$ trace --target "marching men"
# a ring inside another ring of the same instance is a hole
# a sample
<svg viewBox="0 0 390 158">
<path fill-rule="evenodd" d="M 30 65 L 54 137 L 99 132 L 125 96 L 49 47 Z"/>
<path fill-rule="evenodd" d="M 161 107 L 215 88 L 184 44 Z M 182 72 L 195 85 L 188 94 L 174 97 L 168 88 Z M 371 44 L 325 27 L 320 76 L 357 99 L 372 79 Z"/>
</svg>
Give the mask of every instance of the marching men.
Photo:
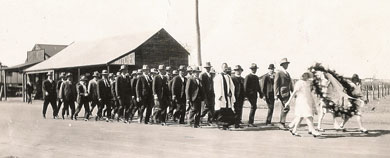
<svg viewBox="0 0 390 158">
<path fill-rule="evenodd" d="M 72 74 L 71 73 L 67 73 L 66 76 L 67 80 L 62 83 L 60 88 L 60 92 L 59 96 L 64 105 L 63 109 L 62 110 L 62 117 L 64 120 L 65 110 L 66 109 L 71 108 L 71 118 L 73 121 L 73 117 L 75 112 L 75 104 L 74 104 L 76 100 L 76 89 L 74 83 L 72 82 L 73 78 Z"/>
<path fill-rule="evenodd" d="M 141 105 L 139 120 L 140 124 L 143 120 L 145 124 L 148 124 L 152 111 L 153 94 L 152 89 L 152 79 L 150 75 L 149 65 L 143 65 L 142 72 L 143 70 L 143 75 L 141 75 L 138 79 L 136 86 L 136 91 L 137 103 L 138 101 Z M 146 109 L 145 119 L 144 117 L 143 119 L 143 114 Z"/>
<path fill-rule="evenodd" d="M 75 120 L 77 120 L 78 115 L 81 110 L 82 107 L 84 107 L 85 113 L 84 115 L 85 119 L 83 120 L 88 121 L 89 117 L 89 110 L 90 112 L 89 105 L 89 101 L 88 97 L 87 84 L 86 84 L 88 80 L 86 77 L 87 76 L 81 76 L 80 81 L 80 82 L 76 84 L 77 100 L 77 104 L 78 104 L 76 109 L 75 116 Z"/>
<path fill-rule="evenodd" d="M 154 105 L 154 111 L 153 118 L 156 124 L 157 123 L 161 123 L 162 125 L 166 125 L 165 120 L 166 122 L 166 112 L 169 102 L 169 96 L 168 79 L 166 75 L 165 65 L 159 65 L 158 70 L 159 74 L 154 76 L 153 81 L 152 88 L 154 99 L 155 104 Z"/>
<path fill-rule="evenodd" d="M 260 90 L 260 85 L 258 75 L 257 77 L 256 72 L 258 68 L 256 64 L 254 63 L 252 63 L 250 69 L 251 69 L 251 73 L 246 76 L 244 82 L 244 90 L 250 104 L 251 104 L 251 108 L 249 116 L 249 122 L 248 120 L 249 127 L 256 127 L 254 124 L 254 119 L 255 113 L 257 109 L 257 103 L 258 93 L 262 99 L 262 94 Z"/>
<path fill-rule="evenodd" d="M 177 105 L 176 110 L 173 117 L 174 121 L 177 119 L 179 119 L 179 124 L 184 124 L 185 115 L 186 109 L 186 100 L 185 87 L 187 82 L 187 78 L 185 76 L 185 67 L 184 65 L 180 65 L 178 70 L 179 72 L 179 74 L 175 77 L 173 79 L 171 93 L 172 91 L 172 98 L 173 102 Z"/>
</svg>

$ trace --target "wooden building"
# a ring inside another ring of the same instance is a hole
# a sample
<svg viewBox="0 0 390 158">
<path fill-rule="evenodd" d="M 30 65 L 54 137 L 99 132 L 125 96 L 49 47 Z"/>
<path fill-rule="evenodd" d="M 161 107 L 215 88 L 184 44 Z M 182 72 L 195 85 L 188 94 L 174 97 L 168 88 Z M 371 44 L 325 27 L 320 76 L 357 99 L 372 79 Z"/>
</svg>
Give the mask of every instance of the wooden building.
<svg viewBox="0 0 390 158">
<path fill-rule="evenodd" d="M 176 69 L 180 65 L 188 65 L 189 52 L 164 29 L 163 28 L 157 31 L 145 32 L 107 38 L 99 40 L 74 42 L 55 56 L 45 61 L 35 65 L 23 71 L 28 75 L 37 74 L 45 74 L 48 72 L 54 72 L 54 78 L 58 80 L 59 73 L 64 72 L 69 72 L 73 73 L 73 81 L 78 81 L 80 75 L 87 74 L 92 74 L 94 70 L 100 72 L 104 69 L 106 69 L 110 72 L 118 72 L 120 65 L 128 65 L 130 70 L 135 70 L 141 68 L 145 63 L 151 67 L 156 67 L 161 64 L 169 65 Z"/>
<path fill-rule="evenodd" d="M 42 79 L 42 76 L 24 76 L 23 73 L 24 70 L 41 62 L 48 59 L 64 49 L 67 45 L 40 44 L 39 44 L 35 44 L 33 48 L 29 51 L 27 51 L 27 57 L 24 63 L 13 66 L 12 67 L 2 68 L 3 72 L 0 74 L 4 75 L 0 77 L 2 78 L 1 82 L 5 84 L 3 93 L 4 91 L 5 100 L 9 96 L 13 97 L 16 96 L 22 96 L 23 87 L 22 85 L 25 80 L 30 80 L 35 86 L 35 90 L 39 92 L 42 88 L 40 87 Z"/>
</svg>

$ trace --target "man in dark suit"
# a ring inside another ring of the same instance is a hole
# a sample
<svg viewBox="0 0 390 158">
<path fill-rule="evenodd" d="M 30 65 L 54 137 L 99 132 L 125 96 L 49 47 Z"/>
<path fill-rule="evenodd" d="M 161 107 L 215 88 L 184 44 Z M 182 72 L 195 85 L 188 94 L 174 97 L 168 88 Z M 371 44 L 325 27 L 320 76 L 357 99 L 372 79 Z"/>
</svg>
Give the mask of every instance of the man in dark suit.
<svg viewBox="0 0 390 158">
<path fill-rule="evenodd" d="M 169 96 L 169 102 L 170 102 L 168 106 L 169 106 L 169 110 L 167 116 L 168 114 L 168 118 L 173 118 L 173 113 L 176 108 L 176 104 L 173 100 L 172 98 L 172 94 L 173 78 L 176 77 L 178 75 L 178 71 L 177 70 L 173 70 L 172 73 L 171 78 L 170 76 L 170 80 L 168 80 L 168 84 L 169 92 L 170 93 Z"/>
<path fill-rule="evenodd" d="M 242 67 L 240 65 L 236 65 L 234 69 L 235 74 L 232 76 L 232 80 L 235 88 L 234 96 L 235 96 L 236 101 L 234 104 L 235 117 L 236 121 L 235 124 L 235 128 L 240 128 L 240 124 L 242 119 L 242 115 L 243 105 L 245 97 L 244 86 L 244 79 L 241 75 L 241 74 L 243 71 Z"/>
<path fill-rule="evenodd" d="M 274 104 L 275 99 L 274 96 L 274 79 L 275 75 L 274 68 L 275 70 L 274 64 L 270 64 L 268 68 L 269 72 L 263 76 L 261 81 L 262 85 L 261 87 L 262 89 L 262 93 L 264 94 L 266 103 L 267 103 L 268 107 L 268 111 L 266 121 L 266 125 L 271 125 L 272 117 L 273 116 Z"/>
<path fill-rule="evenodd" d="M 91 102 L 90 116 L 92 116 L 92 113 L 95 107 L 95 106 L 99 106 L 98 94 L 97 89 L 97 81 L 99 80 L 100 74 L 98 71 L 94 71 L 96 72 L 93 72 L 93 79 L 90 80 L 88 84 L 88 90 L 89 98 Z"/>
<path fill-rule="evenodd" d="M 186 99 L 185 88 L 187 80 L 186 76 L 185 78 L 185 73 L 186 69 L 184 65 L 180 65 L 178 70 L 179 72 L 179 74 L 175 77 L 173 78 L 171 91 L 172 93 L 172 98 L 173 102 L 177 105 L 173 118 L 175 122 L 177 118 L 178 120 L 179 118 L 179 124 L 184 124 L 185 115 L 186 109 Z"/>
<path fill-rule="evenodd" d="M 77 106 L 75 114 L 75 120 L 77 120 L 78 115 L 81 110 L 82 107 L 84 107 L 85 113 L 84 115 L 85 119 L 83 120 L 88 121 L 89 117 L 89 101 L 88 97 L 87 84 L 86 84 L 88 80 L 86 77 L 87 76 L 81 76 L 80 81 L 80 82 L 76 84 L 77 100 L 78 101 L 76 101 L 78 105 Z"/>
<path fill-rule="evenodd" d="M 112 120 L 115 119 L 115 115 L 116 115 L 118 111 L 118 107 L 119 105 L 118 100 L 116 94 L 115 87 L 116 89 L 116 84 L 115 79 L 116 81 L 116 76 L 112 73 L 110 73 L 108 77 L 110 81 L 110 86 L 111 98 L 112 102 L 111 100 L 112 107 L 111 118 Z"/>
<path fill-rule="evenodd" d="M 154 109 L 153 120 L 154 118 L 155 123 L 161 123 L 162 125 L 166 125 L 166 111 L 168 106 L 169 96 L 168 80 L 166 74 L 165 66 L 163 65 L 159 65 L 158 70 L 159 74 L 155 76 L 154 75 L 153 81 L 152 88 L 154 99 L 155 104 Z"/>
<path fill-rule="evenodd" d="M 212 121 L 214 111 L 215 103 L 214 84 L 213 79 L 210 72 L 212 67 L 210 62 L 206 62 L 206 63 L 204 67 L 206 71 L 200 74 L 200 79 L 204 88 L 205 92 L 205 97 L 204 101 L 205 105 L 204 104 L 204 109 L 202 112 L 201 117 L 204 117 L 207 113 L 208 115 L 207 124 L 208 122 L 209 126 Z"/>
<path fill-rule="evenodd" d="M 99 100 L 98 109 L 96 120 L 102 118 L 102 114 L 104 106 L 106 106 L 107 113 L 106 117 L 107 115 L 106 121 L 108 122 L 111 117 L 111 107 L 112 109 L 111 100 L 111 94 L 110 90 L 111 90 L 109 81 L 107 75 L 108 77 L 108 71 L 106 70 L 102 70 L 101 76 L 102 74 L 102 79 L 98 80 L 97 84 L 98 100 Z"/>
<path fill-rule="evenodd" d="M 73 81 L 72 83 L 73 77 L 71 73 L 68 73 L 66 76 L 67 80 L 62 83 L 61 85 L 60 92 L 59 96 L 61 100 L 64 104 L 64 106 L 62 110 L 62 117 L 64 120 L 65 110 L 66 109 L 71 108 L 71 118 L 73 121 L 73 117 L 75 112 L 75 104 L 77 94 L 76 93 L 76 89 L 74 84 Z"/>
<path fill-rule="evenodd" d="M 149 121 L 152 111 L 153 94 L 152 89 L 152 79 L 150 75 L 150 70 L 148 65 L 143 65 L 142 72 L 143 70 L 143 75 L 141 75 L 138 79 L 136 86 L 136 90 L 137 102 L 140 102 L 141 104 L 142 105 L 140 110 L 139 111 L 139 122 L 141 123 L 143 120 L 143 113 L 146 108 L 146 115 L 145 113 L 144 123 L 148 125 Z"/>
<path fill-rule="evenodd" d="M 66 80 L 65 74 L 66 76 L 65 72 L 61 72 L 59 76 L 59 80 L 57 82 L 56 88 L 57 92 L 57 96 L 58 94 L 59 96 L 59 92 L 62 82 Z M 59 117 L 58 114 L 60 110 L 62 103 L 58 95 L 57 98 L 58 96 L 57 111 L 56 117 Z M 67 115 L 69 115 L 69 109 L 66 109 Z"/>
<path fill-rule="evenodd" d="M 199 128 L 200 126 L 201 103 L 203 99 L 204 101 L 205 95 L 204 90 L 201 82 L 199 78 L 199 75 L 201 71 L 197 66 L 193 68 L 193 72 L 192 75 L 187 81 L 185 90 L 187 102 L 187 106 L 190 106 L 189 125 L 193 125 L 194 128 Z"/>
<path fill-rule="evenodd" d="M 286 124 L 285 126 L 286 118 L 286 117 L 290 109 L 290 107 L 284 104 L 288 101 L 293 90 L 293 85 L 292 80 L 287 70 L 288 67 L 290 62 L 286 59 L 288 58 L 283 58 L 280 63 L 280 66 L 283 68 L 277 72 L 276 71 L 274 82 L 274 92 L 275 100 L 279 99 L 281 101 L 283 108 L 281 108 L 281 115 L 280 117 L 281 129 L 286 129 Z"/>
<path fill-rule="evenodd" d="M 251 73 L 246 76 L 244 82 L 244 90 L 247 98 L 251 105 L 251 108 L 249 116 L 249 122 L 248 120 L 249 127 L 257 127 L 254 125 L 254 121 L 255 113 L 257 109 L 257 103 L 258 93 L 262 99 L 262 94 L 260 90 L 259 78 L 258 77 L 256 74 L 256 72 L 258 68 L 256 64 L 254 63 L 252 63 L 250 69 L 251 69 Z"/>
<path fill-rule="evenodd" d="M 116 79 L 116 87 L 115 89 L 117 98 L 119 103 L 118 116 L 118 122 L 119 120 L 119 119 L 123 118 L 123 114 L 124 116 L 125 114 L 124 123 L 128 123 L 130 115 L 129 116 L 129 112 L 131 104 L 130 100 L 132 95 L 131 93 L 131 89 L 130 80 L 126 75 L 128 72 L 127 66 L 123 65 L 120 68 L 120 74 Z"/>
<path fill-rule="evenodd" d="M 53 73 L 49 72 L 47 75 L 47 80 L 44 80 L 42 84 L 43 100 L 44 98 L 43 107 L 43 117 L 46 118 L 46 113 L 48 104 L 50 103 L 53 111 L 53 119 L 55 119 L 57 115 L 57 108 L 56 103 L 57 99 L 56 86 L 55 81 L 51 78 L 53 77 Z"/>
<path fill-rule="evenodd" d="M 133 77 L 132 77 L 130 82 L 131 86 L 131 93 L 133 94 L 132 97 L 131 102 L 132 100 L 132 106 L 131 110 L 132 108 L 130 119 L 130 121 L 132 121 L 134 116 L 137 111 L 138 111 L 138 113 L 141 108 L 141 104 L 137 102 L 136 97 L 136 86 L 139 76 L 143 75 L 142 74 L 142 69 L 137 69 L 139 70 L 134 70 L 132 74 L 133 74 Z M 139 112 L 138 117 L 140 114 Z"/>
</svg>

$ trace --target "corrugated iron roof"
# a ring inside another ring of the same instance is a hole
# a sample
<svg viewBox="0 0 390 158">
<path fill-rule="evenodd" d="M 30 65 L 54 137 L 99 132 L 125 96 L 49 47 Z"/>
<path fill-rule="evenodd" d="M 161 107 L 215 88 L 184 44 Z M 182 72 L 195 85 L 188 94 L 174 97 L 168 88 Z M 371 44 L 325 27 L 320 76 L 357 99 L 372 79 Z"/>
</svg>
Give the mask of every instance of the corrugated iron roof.
<svg viewBox="0 0 390 158">
<path fill-rule="evenodd" d="M 104 65 L 126 53 L 130 52 L 138 47 L 150 38 L 155 34 L 162 31 L 166 32 L 163 28 L 157 32 L 155 31 L 149 31 L 141 33 L 119 36 L 107 38 L 100 40 L 86 41 L 74 42 L 54 56 L 36 65 L 25 70 L 26 71 L 34 71 L 51 70 L 56 69 L 77 67 L 99 65 Z"/>
</svg>

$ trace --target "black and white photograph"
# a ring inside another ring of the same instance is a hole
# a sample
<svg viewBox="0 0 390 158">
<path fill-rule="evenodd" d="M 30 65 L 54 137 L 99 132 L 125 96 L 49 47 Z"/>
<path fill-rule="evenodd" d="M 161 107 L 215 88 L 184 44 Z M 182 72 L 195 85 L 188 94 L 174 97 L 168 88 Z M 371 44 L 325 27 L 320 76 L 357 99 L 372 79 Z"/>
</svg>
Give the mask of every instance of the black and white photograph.
<svg viewBox="0 0 390 158">
<path fill-rule="evenodd" d="M 390 87 L 390 1 L 384 0 L 175 0 L 0 0 L 0 158 L 122 158 L 126 157 L 145 158 L 255 158 L 260 157 L 283 158 L 390 158 Z"/>
</svg>

